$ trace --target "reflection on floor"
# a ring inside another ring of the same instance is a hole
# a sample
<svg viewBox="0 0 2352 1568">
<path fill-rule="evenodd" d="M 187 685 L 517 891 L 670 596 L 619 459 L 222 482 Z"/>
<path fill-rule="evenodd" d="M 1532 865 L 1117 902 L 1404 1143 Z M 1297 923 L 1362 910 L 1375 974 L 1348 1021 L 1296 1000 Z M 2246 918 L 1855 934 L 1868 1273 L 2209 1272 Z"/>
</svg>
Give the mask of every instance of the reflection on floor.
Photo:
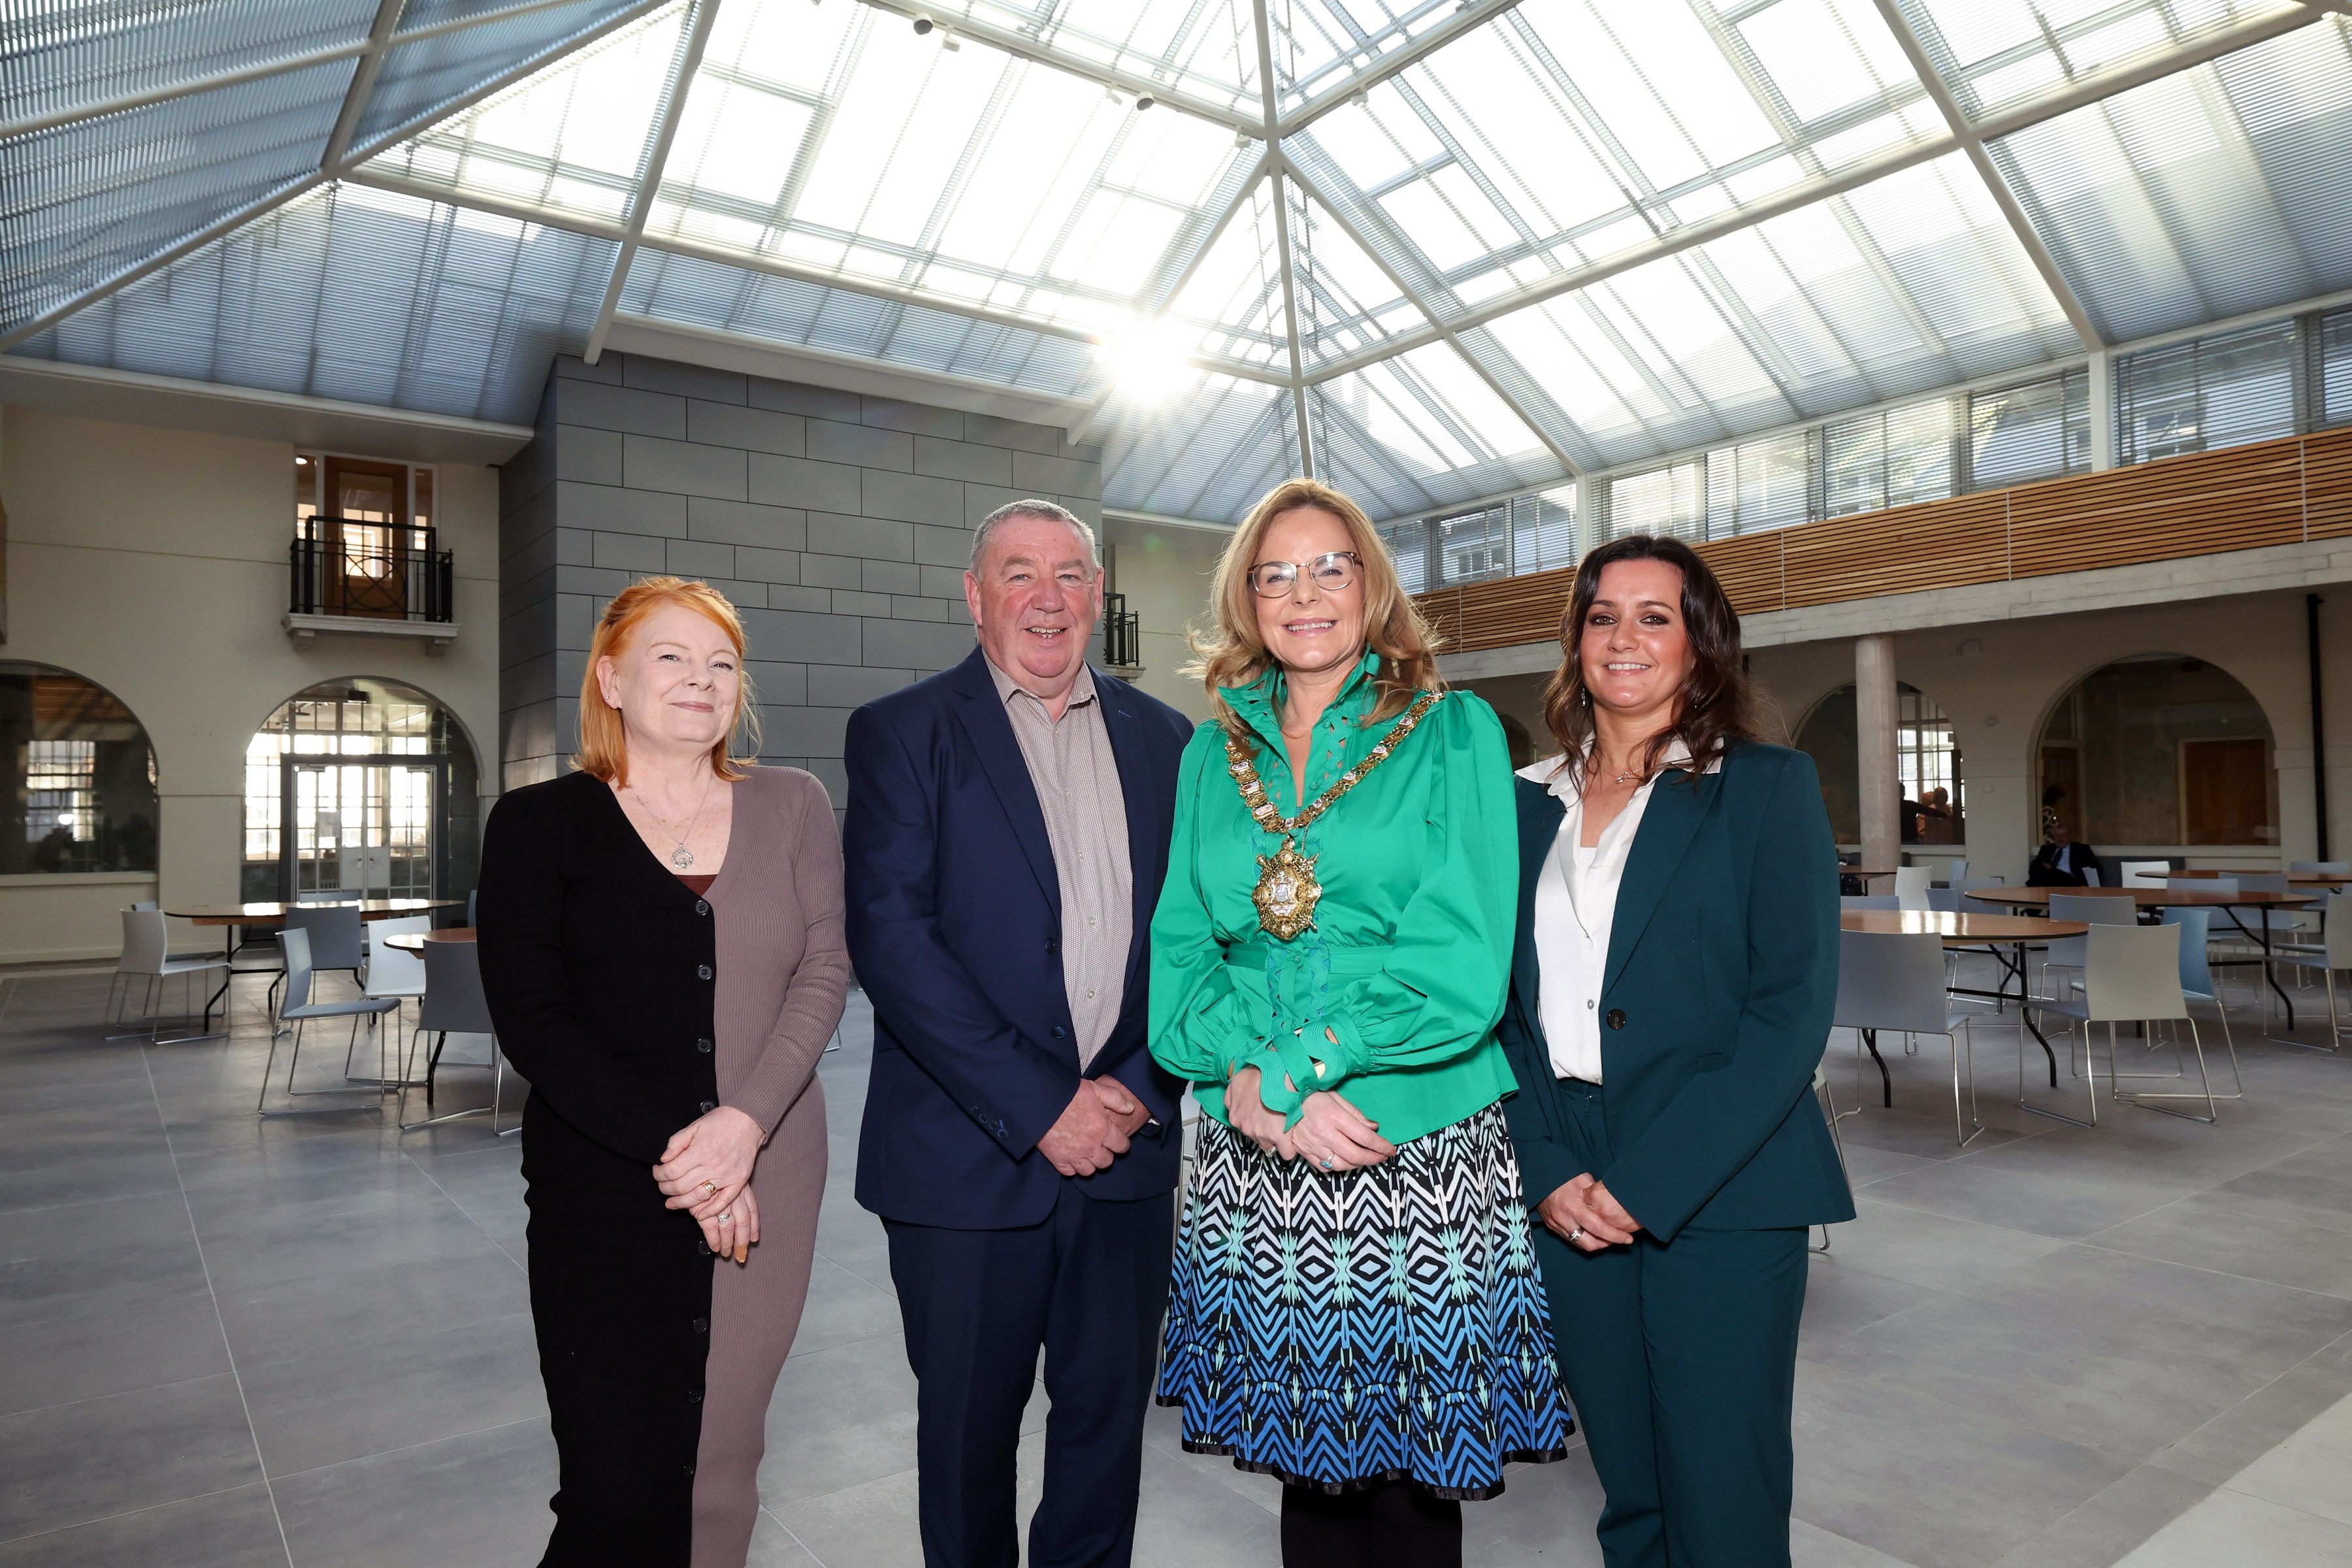
<svg viewBox="0 0 2352 1568">
<path fill-rule="evenodd" d="M 256 1121 L 251 1103 L 265 1049 L 261 980 L 240 980 L 234 1038 L 155 1047 L 100 1039 L 106 976 L 41 973 L 0 984 L 0 1564 L 530 1564 L 544 1538 L 553 1474 L 525 1298 L 519 1151 L 478 1117 L 401 1137 L 373 1096 L 307 1121 Z M 2352 1561 L 2352 1061 L 2256 1043 L 2241 1035 L 2248 1095 L 2210 1128 L 2116 1106 L 2083 1131 L 2015 1111 L 2006 1030 L 1978 1034 L 1987 1132 L 1961 1154 L 1951 1146 L 1948 1058 L 1938 1039 L 1909 1057 L 1889 1039 L 1896 1109 L 1868 1103 L 1842 1127 L 1863 1211 L 1813 1268 L 1799 1387 L 1796 1561 L 1819 1567 L 2215 1563 L 2251 1568 Z M 858 1003 L 825 1066 L 835 1165 L 808 1316 L 774 1402 L 755 1563 L 840 1568 L 914 1563 L 912 1402 L 878 1226 L 848 1195 L 870 1024 Z M 1274 1564 L 1276 1489 L 1180 1450 L 1170 1412 L 1153 1412 L 1138 1559 L 1189 1568 Z M 1506 1498 L 1468 1510 L 1472 1564 L 1593 1563 L 1597 1487 L 1580 1451 L 1561 1465 L 1515 1471 Z M 1831 1049 L 1840 1104 L 1854 1103 L 1850 1039 Z M 339 1056 L 306 1052 L 305 1084 L 334 1082 Z M 486 1094 L 487 1074 L 450 1069 L 449 1096 Z"/>
</svg>

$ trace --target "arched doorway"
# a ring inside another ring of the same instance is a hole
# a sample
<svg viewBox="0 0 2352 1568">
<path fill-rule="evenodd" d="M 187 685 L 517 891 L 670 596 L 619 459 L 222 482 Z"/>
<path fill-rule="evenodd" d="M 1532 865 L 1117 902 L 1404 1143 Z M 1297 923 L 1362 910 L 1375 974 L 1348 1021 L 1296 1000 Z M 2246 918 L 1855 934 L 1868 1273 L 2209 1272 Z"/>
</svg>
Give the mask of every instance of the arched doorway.
<svg viewBox="0 0 2352 1568">
<path fill-rule="evenodd" d="M 128 707 L 101 687 L 55 666 L 0 660 L 0 757 L 13 773 L 13 788 L 0 790 L 0 873 L 155 872 L 158 863 L 157 763 L 146 731 Z"/>
<path fill-rule="evenodd" d="M 243 896 L 249 900 L 282 899 L 317 889 L 357 889 L 377 897 L 462 897 L 474 887 L 478 867 L 478 762 L 453 712 L 429 695 L 396 681 L 354 677 L 310 687 L 279 707 L 247 744 L 243 823 Z"/>
<path fill-rule="evenodd" d="M 1932 699 L 1909 684 L 1897 684 L 1897 768 L 1903 805 L 1897 826 L 1903 844 L 1958 846 L 1966 843 L 1965 784 L 1960 752 L 1950 719 Z M 1841 845 L 1857 845 L 1861 838 L 1856 691 L 1851 683 L 1833 689 L 1818 701 L 1797 728 L 1793 743 L 1815 760 L 1833 833 Z"/>
<path fill-rule="evenodd" d="M 2277 847 L 2279 817 L 2272 728 L 2257 700 L 2228 672 L 2202 660 L 2174 654 L 2148 654 L 2108 663 L 2077 682 L 2050 710 L 2036 746 L 2041 805 L 2037 837 L 2063 820 L 2078 841 L 2100 847 L 2160 850 L 2214 845 Z"/>
</svg>

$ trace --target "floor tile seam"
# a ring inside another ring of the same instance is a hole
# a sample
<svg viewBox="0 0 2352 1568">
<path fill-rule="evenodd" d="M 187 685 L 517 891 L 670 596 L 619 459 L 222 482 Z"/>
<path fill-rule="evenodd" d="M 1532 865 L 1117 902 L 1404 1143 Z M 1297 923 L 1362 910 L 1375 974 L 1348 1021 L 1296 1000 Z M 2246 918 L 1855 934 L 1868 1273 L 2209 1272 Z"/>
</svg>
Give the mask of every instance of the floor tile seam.
<svg viewBox="0 0 2352 1568">
<path fill-rule="evenodd" d="M 400 1153 L 409 1165 L 419 1172 L 449 1204 L 454 1207 L 528 1279 L 529 1271 L 527 1258 L 517 1258 L 500 1238 L 491 1233 L 488 1226 L 444 1186 L 410 1150 L 401 1149 Z"/>
<path fill-rule="evenodd" d="M 184 1377 L 163 1379 L 153 1383 L 42 1405 L 30 1406 L 0 1415 L 0 1422 L 11 1422 L 28 1416 L 58 1415 L 82 1406 L 139 1394 L 155 1394 L 165 1391 L 217 1379 L 229 1374 L 216 1371 Z"/>
<path fill-rule="evenodd" d="M 823 1561 L 809 1543 L 798 1536 L 763 1500 L 759 1504 L 758 1512 L 764 1515 L 794 1544 L 798 1546 L 820 1568 L 824 1568 Z"/>
<path fill-rule="evenodd" d="M 139 1198 L 152 1198 L 158 1195 L 184 1196 L 184 1189 L 175 1182 L 150 1188 L 144 1187 L 133 1191 L 111 1193 L 102 1198 L 89 1198 L 65 1203 L 13 1206 L 0 1205 L 0 1218 L 16 1215 L 46 1214 L 62 1209 Z"/>
<path fill-rule="evenodd" d="M 208 1295 L 212 1300 L 216 1329 L 246 1423 L 257 1469 L 267 1496 L 289 1568 L 293 1568 L 292 1552 L 245 1388 L 235 1349 L 228 1333 L 190 1200 L 183 1182 L 180 1195 Z M 176 1149 L 166 1128 L 165 1138 L 176 1177 L 178 1167 Z M 154 1092 L 158 1120 L 163 1117 L 160 1094 L 154 1091 L 152 1066 L 148 1069 L 151 1092 Z M 148 1047 L 139 1047 L 142 1064 L 147 1061 Z"/>
<path fill-rule="evenodd" d="M 518 1427 L 537 1426 L 543 1428 L 547 1426 L 547 1417 L 541 1415 L 498 1423 L 455 1432 L 444 1433 L 429 1438 L 303 1468 L 278 1472 L 272 1479 L 289 1480 L 314 1477 L 351 1466 L 380 1460 L 389 1457 L 416 1451 L 441 1444 Z"/>
<path fill-rule="evenodd" d="M 2137 1252 L 2127 1248 L 2084 1238 L 2071 1244 L 2100 1251 L 2172 1267 L 2189 1268 L 2218 1277 L 2315 1297 L 2326 1301 L 2352 1302 L 2352 1296 L 2295 1285 L 2198 1264 Z"/>
<path fill-rule="evenodd" d="M 2093 1508 L 2100 1500 L 2148 1470 L 2158 1471 L 2168 1480 L 2182 1482 L 2199 1489 L 2196 1496 L 2173 1518 L 2177 1519 L 2198 1506 L 2221 1487 L 2217 1484 L 2162 1465 L 2153 1457 L 2137 1464 L 2064 1513 L 2052 1519 L 1995 1560 L 1990 1568 L 1999 1568 L 2060 1529 L 2067 1521 Z M 2147 1534 L 2123 1551 L 2114 1561 L 2118 1562 L 2171 1524 L 2169 1520 L 2152 1528 Z"/>
<path fill-rule="evenodd" d="M 2076 1238 L 2053 1235 L 1982 1219 L 1967 1217 L 1899 1202 L 1881 1195 L 1875 1201 L 1906 1212 L 1945 1221 L 1973 1226 L 2042 1241 L 2053 1241 L 2064 1245 L 2074 1244 Z"/>
<path fill-rule="evenodd" d="M 2050 1430 L 2010 1410 L 2005 1410 L 1997 1417 L 2021 1430 L 2084 1453 L 2095 1454 L 2124 1465 L 2127 1469 L 2154 1462 L 2155 1454 L 2136 1454 L 2113 1448 L 2105 1444 Z M 1813 1363 L 1846 1377 L 1865 1380 L 1952 1412 L 1958 1421 L 1982 1423 L 1987 1419 L 1984 1412 L 1956 1405 L 1941 1395 L 1874 1373 L 1859 1371 L 1817 1361 Z M 1807 1359 L 1801 1351 L 1800 1360 Z"/>
<path fill-rule="evenodd" d="M 2163 1463 L 2163 1457 L 2195 1438 L 2198 1435 L 2225 1419 L 2252 1401 L 2261 1397 L 2294 1373 L 2302 1369 L 2336 1345 L 2342 1344 L 2347 1339 L 2352 1339 L 2352 1331 L 2315 1351 L 2309 1355 L 2282 1370 L 2238 1401 L 2211 1415 L 2205 1421 L 2179 1436 L 2150 1459 L 2150 1463 L 2175 1474 L 2186 1473 Z M 2300 1426 L 2270 1448 L 2263 1451 L 2266 1454 L 2282 1446 L 2303 1429 Z M 2208 1483 L 2218 1488 L 2227 1482 Z M 2344 1397 L 2352 1397 L 2351 1394 Z M 2241 1471 L 2246 1467 L 2241 1466 Z M 2247 1464 L 2254 1462 L 2250 1459 Z"/>
<path fill-rule="evenodd" d="M 527 1305 L 506 1310 L 440 1323 L 431 1330 L 390 1340 L 369 1340 L 370 1351 L 396 1349 L 439 1340 L 464 1330 L 476 1329 L 509 1319 L 531 1319 L 531 1310 Z M 248 1359 L 244 1364 L 248 1371 L 258 1372 L 331 1355 L 348 1355 L 345 1352 L 330 1349 L 306 1351 L 298 1355 L 263 1359 Z"/>
<path fill-rule="evenodd" d="M 1871 1552 L 1904 1568 L 1923 1568 L 1912 1560 L 1900 1557 L 1882 1546 L 1874 1546 L 1841 1531 L 1805 1516 L 1801 1508 L 1792 1507 L 1790 1516 L 1792 1520 L 1805 1523 L 1809 1528 L 1861 1550 Z"/>
<path fill-rule="evenodd" d="M 117 1520 L 226 1495 L 263 1484 L 259 1481 L 247 1481 L 235 1486 L 218 1489 L 67 1522 L 21 1535 L 0 1538 L 0 1546 L 12 1546 Z"/>
</svg>

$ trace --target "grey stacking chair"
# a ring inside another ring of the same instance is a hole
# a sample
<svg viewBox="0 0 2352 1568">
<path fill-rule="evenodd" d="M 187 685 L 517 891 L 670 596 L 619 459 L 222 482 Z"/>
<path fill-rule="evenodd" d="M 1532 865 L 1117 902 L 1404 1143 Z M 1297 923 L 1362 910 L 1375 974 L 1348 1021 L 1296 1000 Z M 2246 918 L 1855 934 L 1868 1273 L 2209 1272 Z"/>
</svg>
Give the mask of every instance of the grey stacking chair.
<svg viewBox="0 0 2352 1568">
<path fill-rule="evenodd" d="M 478 910 L 478 889 L 468 891 L 467 901 L 467 923 L 469 929 L 478 924 L 477 915 Z"/>
<path fill-rule="evenodd" d="M 1972 1067 L 1972 1026 L 1978 1016 L 1953 1010 L 1947 994 L 1941 939 L 1933 933 L 1895 934 L 1842 931 L 1839 981 L 1832 1026 L 1862 1030 L 1947 1035 L 1951 1047 L 1956 1139 L 1963 1147 L 1983 1130 L 1977 1118 Z M 1967 1112 L 1964 1121 L 1961 1104 L 1963 1051 L 1969 1059 Z"/>
<path fill-rule="evenodd" d="M 2111 1099 L 2210 1124 L 2219 1118 L 2199 1034 L 2181 984 L 2181 946 L 2187 928 L 2179 924 L 2146 926 L 2095 925 L 2084 939 L 2087 950 L 2082 998 L 2034 997 L 2026 1005 L 2038 1012 L 2066 1017 L 2073 1025 L 2107 1024 Z M 2115 1089 L 2115 1024 L 2125 1022 L 2150 1024 L 2171 1019 L 2188 1023 L 2203 1092 L 2191 1094 L 2122 1094 Z M 2083 1127 L 2097 1124 L 2095 1057 L 2087 1027 L 2082 1031 L 2084 1077 L 2087 1079 L 2090 1117 L 2086 1122 L 2030 1104 L 2024 1098 L 2025 1064 L 2021 1031 L 2019 1053 L 2019 1107 L 2031 1112 Z M 2202 1117 L 2150 1102 L 2166 1099 L 2205 1100 L 2208 1113 Z"/>
<path fill-rule="evenodd" d="M 364 923 L 355 898 L 338 900 L 317 900 L 288 909 L 283 930 L 305 931 L 313 972 L 341 972 L 349 973 L 355 986 L 360 985 L 364 955 L 362 930 Z M 286 978 L 282 973 L 272 987 L 273 994 Z"/>
<path fill-rule="evenodd" d="M 1828 1080 L 1825 1059 L 1817 1063 L 1812 1079 L 1812 1087 L 1824 1103 L 1826 1118 L 1843 1173 L 1851 1181 L 1839 1125 L 1845 1116 L 1858 1113 L 1858 1110 L 1841 1112 L 1835 1105 L 1834 1095 Z M 1826 1254 L 1832 1250 L 1832 1239 L 1828 1223 L 1821 1224 L 1822 1242 L 1818 1247 L 1808 1247 L 1812 1253 Z M 1189 1109 L 1194 1103 L 1189 1094 L 1184 1100 Z"/>
<path fill-rule="evenodd" d="M 352 1019 L 352 1044 L 347 1049 L 346 1071 L 362 1016 L 374 1021 L 401 1005 L 396 999 L 362 997 L 349 1001 L 320 1002 L 312 1000 L 313 972 L 309 931 L 291 923 L 278 934 L 286 962 L 284 999 L 278 1016 L 293 1026 L 287 1091 L 289 1095 L 352 1093 L 350 1089 L 296 1090 L 293 1086 L 304 1026 L 311 1020 L 347 1016 Z M 264 1110 L 268 1084 L 278 1046 L 278 1035 L 273 1031 L 256 1110 L 258 1115 L 289 1115 L 296 1112 Z M 379 1036 L 379 1077 L 367 1085 L 380 1094 L 385 1084 L 383 1040 Z"/>
<path fill-rule="evenodd" d="M 2083 872 L 2085 886 L 2095 888 L 2102 886 L 2101 873 L 2096 868 L 2085 868 Z"/>
<path fill-rule="evenodd" d="M 160 903 L 154 900 L 142 900 L 134 902 L 130 908 L 134 911 L 153 911 L 160 910 Z"/>
<path fill-rule="evenodd" d="M 370 997 L 405 1000 L 425 996 L 426 986 L 425 961 L 416 954 L 387 944 L 389 937 L 424 934 L 432 929 L 429 915 L 371 921 L 363 927 L 366 963 L 362 977 L 362 993 Z"/>
<path fill-rule="evenodd" d="M 156 1010 L 163 982 L 174 976 L 183 979 L 184 1017 L 200 1016 L 188 992 L 194 975 L 228 970 L 228 960 L 219 954 L 176 958 L 168 955 L 166 917 L 152 905 L 121 910 L 122 945 L 114 979 L 110 982 L 106 1018 L 109 1025 L 125 1023 L 131 981 L 144 981 L 142 1008 L 149 1019 L 148 1028 L 107 1035 L 109 1040 L 135 1037 L 142 1034 L 152 1044 L 179 1043 L 216 1036 L 197 1034 L 161 1037 L 162 1015 Z"/>
<path fill-rule="evenodd" d="M 2137 921 L 2137 907 L 2135 900 L 2093 896 L 2054 894 L 2048 901 L 2049 919 L 2083 921 L 2094 924 L 2135 925 Z M 2053 968 L 2081 973 L 2085 965 L 2086 936 L 2050 939 L 2043 963 L 2043 984 L 2045 991 L 2050 987 L 2049 973 Z"/>
<path fill-rule="evenodd" d="M 1925 908 L 1931 911 L 1958 913 L 1962 891 L 1956 888 L 1931 888 L 1925 892 Z"/>
<path fill-rule="evenodd" d="M 1947 888 L 1955 889 L 1962 888 L 1967 884 L 1969 862 L 1965 858 L 1952 859 L 1947 862 L 1945 884 Z"/>
<path fill-rule="evenodd" d="M 2295 860 L 2290 862 L 2290 875 L 2313 875 L 2343 876 L 2352 880 L 2352 861 L 2337 860 Z"/>
<path fill-rule="evenodd" d="M 1894 910 L 1901 907 L 1896 895 L 1840 895 L 1841 910 Z"/>
<path fill-rule="evenodd" d="M 2317 1045 L 2270 1034 L 2265 1018 L 2264 1038 L 2306 1049 L 2342 1050 L 2346 1031 L 2338 1017 L 2336 975 L 2339 971 L 2352 972 L 2352 894 L 2337 891 L 2327 895 L 2322 940 L 2315 942 L 2293 942 L 2273 950 L 2272 963 L 2322 971 L 2328 1000 L 2329 1042 Z"/>
<path fill-rule="evenodd" d="M 428 942 L 424 948 L 425 986 L 416 1034 L 436 1033 L 422 1082 L 428 1112 L 433 1109 L 436 1076 L 449 1033 L 492 1035 L 491 1067 L 494 1074 L 492 1100 L 489 1105 L 399 1123 L 402 1131 L 488 1111 L 495 1132 L 503 1137 L 520 1127 L 500 1131 L 498 1126 L 503 1084 L 503 1055 L 495 1041 L 495 1028 L 481 980 L 477 944 L 464 942 Z M 404 1066 L 402 1078 L 408 1079 L 409 1069 Z M 409 1054 L 413 1061 L 414 1038 Z"/>
</svg>

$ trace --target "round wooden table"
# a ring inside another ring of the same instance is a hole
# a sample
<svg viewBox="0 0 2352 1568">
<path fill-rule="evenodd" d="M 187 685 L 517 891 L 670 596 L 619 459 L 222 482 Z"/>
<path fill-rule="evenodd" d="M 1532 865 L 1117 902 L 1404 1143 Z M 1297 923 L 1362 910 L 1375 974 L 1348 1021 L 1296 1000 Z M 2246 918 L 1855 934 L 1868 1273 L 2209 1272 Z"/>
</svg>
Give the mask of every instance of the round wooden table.
<svg viewBox="0 0 2352 1568">
<path fill-rule="evenodd" d="M 2352 875 L 2338 875 L 2324 873 L 2289 873 L 2288 879 L 2290 888 L 2330 889 L 2352 885 Z M 2186 869 L 2170 871 L 2168 876 L 2175 878 L 2210 879 L 2243 876 L 2276 876 L 2279 872 L 2246 869 Z"/>
<path fill-rule="evenodd" d="M 2262 956 L 2257 959 L 2222 959 L 2210 961 L 2218 966 L 2262 965 L 2265 979 L 2283 1006 L 2288 1029 L 2294 1027 L 2293 999 L 2279 986 L 2271 967 L 2272 938 L 2267 919 L 2249 929 L 2235 912 L 2242 909 L 2308 908 L 2319 901 L 2315 892 L 2274 892 L 2241 889 L 2231 891 L 2148 887 L 2112 888 L 1993 888 L 1972 889 L 1967 896 L 1982 901 L 2045 910 L 2052 895 L 2130 899 L 2139 910 L 2171 908 L 2222 909 L 2238 933 L 2259 947 Z"/>
<path fill-rule="evenodd" d="M 385 946 L 420 956 L 426 942 L 473 943 L 476 940 L 476 927 L 455 927 L 431 931 L 422 933 L 401 933 L 383 938 Z"/>
<path fill-rule="evenodd" d="M 237 930 L 246 926 L 283 927 L 292 909 L 349 907 L 355 902 L 363 921 L 426 914 L 437 910 L 464 907 L 465 900 L 405 898 L 386 898 L 318 904 L 260 901 L 220 904 L 191 904 L 168 907 L 163 911 L 171 918 L 183 919 L 199 926 L 226 927 L 225 957 L 232 963 L 238 949 Z M 205 1005 L 204 1026 L 208 1029 L 210 1015 L 225 994 L 235 972 L 232 968 Z"/>
<path fill-rule="evenodd" d="M 1947 988 L 1950 994 L 1994 999 L 1998 1008 L 2007 998 L 2007 980 L 2018 980 L 2021 1026 L 2045 1051 L 2053 1087 L 2056 1086 L 2054 1052 L 2023 1006 L 2028 994 L 2025 949 L 2029 943 L 2082 935 L 2089 930 L 2087 922 L 2012 914 L 1990 914 L 1965 911 L 1858 910 L 1841 912 L 1841 931 L 1864 933 L 1901 935 L 1935 934 L 1946 947 L 1984 946 L 2004 971 L 1996 991 L 1954 986 Z M 1891 1108 L 1891 1075 L 1876 1049 L 1874 1030 L 1860 1031 L 1866 1048 L 1882 1072 L 1883 1102 Z"/>
</svg>

